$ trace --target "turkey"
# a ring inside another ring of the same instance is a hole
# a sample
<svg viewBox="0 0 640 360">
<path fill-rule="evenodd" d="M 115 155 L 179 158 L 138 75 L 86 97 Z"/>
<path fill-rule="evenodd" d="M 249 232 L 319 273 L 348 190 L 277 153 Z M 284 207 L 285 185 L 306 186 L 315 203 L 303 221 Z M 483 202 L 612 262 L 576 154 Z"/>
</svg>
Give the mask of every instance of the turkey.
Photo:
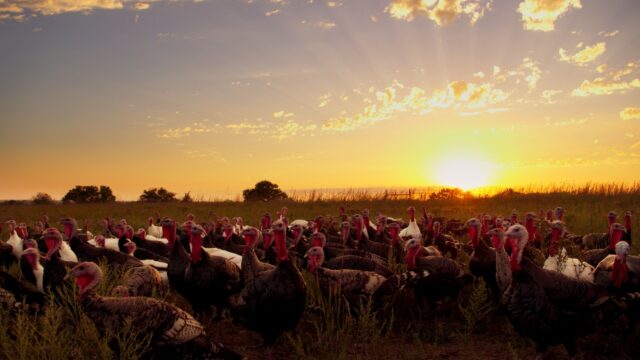
<svg viewBox="0 0 640 360">
<path fill-rule="evenodd" d="M 640 256 L 630 256 L 629 251 L 630 247 L 628 243 L 624 241 L 620 241 L 616 244 L 615 255 L 609 255 L 599 263 L 595 270 L 595 281 L 597 285 L 606 287 L 616 293 L 626 293 L 632 291 L 640 291 Z"/>
<path fill-rule="evenodd" d="M 184 280 L 188 285 L 189 291 L 184 294 L 191 304 L 194 312 L 198 314 L 209 313 L 211 305 L 216 305 L 217 319 L 221 319 L 223 311 L 226 307 L 228 298 L 231 294 L 238 292 L 241 288 L 240 277 L 240 269 L 232 262 L 222 257 L 216 256 L 211 256 L 208 252 L 203 251 L 202 244 L 204 229 L 199 225 L 195 224 L 191 224 L 190 233 L 190 238 L 192 249 L 190 260 L 190 264 L 186 269 L 184 275 Z"/>
<path fill-rule="evenodd" d="M 465 274 L 461 266 L 455 261 L 451 259 L 439 256 L 422 256 L 425 252 L 419 238 L 413 238 L 406 242 L 406 254 L 407 268 L 411 271 L 429 271 L 430 277 L 426 278 L 416 285 L 415 291 L 419 299 L 427 300 L 431 308 L 434 309 L 437 301 L 444 298 L 457 295 L 462 288 L 473 280 L 473 276 Z"/>
<path fill-rule="evenodd" d="M 491 237 L 492 243 L 496 253 L 496 275 L 495 275 L 497 287 L 500 299 L 511 284 L 512 279 L 512 275 L 510 267 L 510 260 L 505 248 L 505 239 L 503 227 L 497 227 L 488 231 L 487 235 Z"/>
<path fill-rule="evenodd" d="M 548 257 L 544 263 L 543 268 L 548 270 L 557 272 L 574 279 L 587 281 L 593 283 L 595 267 L 578 259 L 569 257 L 568 258 L 565 247 L 558 251 L 560 239 L 564 236 L 565 232 L 564 224 L 558 220 L 554 220 L 551 224 L 551 240 L 548 249 Z"/>
<path fill-rule="evenodd" d="M 324 259 L 324 254 L 322 248 L 317 246 L 311 248 L 305 255 L 308 259 L 309 270 L 316 279 L 319 286 L 325 296 L 332 294 L 339 294 L 345 298 L 351 306 L 357 305 L 362 301 L 373 295 L 378 288 L 387 278 L 373 271 L 368 271 L 349 269 L 330 269 L 322 267 Z"/>
<path fill-rule="evenodd" d="M 120 247 L 119 247 L 120 235 L 118 237 L 114 237 L 106 238 L 102 235 L 97 235 L 92 239 L 87 242 L 87 243 L 95 247 L 106 248 L 115 251 L 121 251 Z"/>
<path fill-rule="evenodd" d="M 584 235 L 581 240 L 581 248 L 586 249 L 602 249 L 606 248 L 609 244 L 610 240 L 610 233 L 608 232 L 606 233 L 592 233 Z M 607 216 L 608 222 L 607 226 L 610 230 L 612 224 L 616 223 L 617 215 L 614 211 L 610 211 Z"/>
<path fill-rule="evenodd" d="M 28 248 L 23 251 L 20 263 L 21 269 L 22 274 L 24 278 L 36 287 L 39 292 L 44 292 L 44 268 L 40 262 L 40 255 L 37 248 Z"/>
<path fill-rule="evenodd" d="M 105 248 L 96 247 L 89 244 L 78 236 L 76 236 L 76 221 L 72 218 L 63 218 L 61 221 L 72 250 L 78 257 L 81 261 L 90 261 L 99 262 L 104 259 L 108 264 L 126 267 L 134 267 L 144 265 L 139 260 L 120 252 Z"/>
<path fill-rule="evenodd" d="M 531 212 L 528 212 L 525 217 L 525 226 L 530 235 L 529 235 L 531 239 L 530 244 L 534 246 L 535 248 L 540 249 L 542 245 L 542 239 L 538 231 L 538 229 L 535 223 L 536 217 L 535 213 Z"/>
<path fill-rule="evenodd" d="M 16 227 L 16 223 L 14 220 L 10 220 L 5 223 L 8 225 L 9 239 L 5 242 L 12 247 L 12 252 L 15 259 L 19 261 L 23 250 L 23 239 L 18 234 Z"/>
<path fill-rule="evenodd" d="M 157 260 L 148 258 L 143 259 L 136 257 L 138 254 L 138 250 L 137 245 L 133 242 L 123 237 L 120 239 L 122 252 L 141 261 L 143 265 L 147 266 L 151 266 L 158 270 L 162 270 L 166 271 L 168 267 L 169 260 L 164 258 L 158 257 Z"/>
<path fill-rule="evenodd" d="M 156 238 L 162 238 L 162 226 L 159 226 L 154 223 L 154 221 L 153 217 L 149 217 L 148 221 L 148 225 L 147 232 L 150 236 L 152 236 Z"/>
<path fill-rule="evenodd" d="M 63 244 L 67 244 L 63 240 L 62 234 L 55 228 L 48 228 L 43 232 L 42 236 L 47 248 L 47 252 L 45 256 L 46 264 L 43 276 L 44 286 L 54 292 L 65 283 L 64 278 L 67 273 L 67 268 L 71 268 L 78 264 L 74 262 L 69 262 L 62 260 L 60 253 Z"/>
<path fill-rule="evenodd" d="M 593 331 L 595 326 L 594 309 L 592 305 L 598 300 L 595 285 L 591 283 L 570 278 L 558 273 L 540 268 L 531 260 L 523 255 L 529 236 L 525 227 L 519 224 L 511 226 L 505 234 L 509 241 L 511 249 L 510 266 L 512 273 L 512 282 L 503 299 L 507 314 L 516 331 L 522 335 L 533 340 L 536 345 L 537 358 L 542 358 L 548 347 L 552 345 L 563 344 L 571 357 L 575 356 L 577 350 L 575 341 L 577 337 L 583 336 Z"/>
<path fill-rule="evenodd" d="M 151 251 L 156 254 L 163 257 L 168 258 L 170 253 L 170 249 L 168 245 L 168 241 L 166 238 L 162 238 L 162 236 L 158 238 L 153 236 L 147 235 L 143 228 L 137 230 L 137 234 L 132 236 L 131 239 L 137 246 L 140 249 L 145 249 Z"/>
<path fill-rule="evenodd" d="M 490 288 L 497 291 L 497 285 L 495 276 L 496 270 L 496 257 L 495 250 L 488 246 L 484 239 L 480 239 L 480 235 L 481 223 L 479 219 L 475 218 L 471 218 L 467 223 L 469 235 L 473 248 L 473 252 L 469 261 L 469 268 L 472 274 L 477 277 L 482 277 Z"/>
<path fill-rule="evenodd" d="M 158 292 L 162 289 L 162 280 L 160 272 L 151 266 L 145 265 L 127 270 L 123 276 L 123 284 L 115 287 L 112 290 L 111 295 L 120 297 L 133 296 L 144 296 L 149 297 Z"/>
<path fill-rule="evenodd" d="M 247 227 L 241 234 L 246 243 L 242 257 L 241 270 L 242 279 L 245 283 L 254 277 L 258 273 L 268 270 L 273 270 L 276 266 L 269 263 L 261 262 L 256 255 L 255 246 L 257 245 L 260 234 L 259 230 L 253 227 Z"/>
<path fill-rule="evenodd" d="M 305 308 L 307 289 L 301 274 L 291 261 L 287 252 L 284 225 L 281 221 L 273 224 L 277 256 L 277 264 L 274 269 L 260 272 L 246 282 L 242 291 L 229 299 L 232 307 L 231 313 L 235 320 L 251 330 L 258 332 L 262 337 L 266 345 L 272 345 L 282 332 L 295 329 Z"/>
<path fill-rule="evenodd" d="M 394 274 L 390 269 L 370 259 L 352 255 L 345 255 L 336 257 L 326 262 L 323 248 L 320 246 L 314 246 L 309 249 L 305 255 L 305 258 L 310 259 L 307 261 L 310 267 L 312 265 L 308 262 L 311 261 L 310 256 L 314 256 L 313 261 L 315 262 L 314 267 L 322 267 L 328 269 L 338 270 L 347 269 L 374 272 L 386 278 Z"/>
<path fill-rule="evenodd" d="M 617 223 L 613 223 L 610 227 L 609 237 L 610 241 L 608 247 L 603 249 L 595 249 L 586 251 L 583 255 L 584 261 L 593 266 L 597 266 L 599 262 L 609 255 L 615 254 L 615 247 L 617 242 L 621 240 L 623 235 L 627 231 L 621 224 Z"/>
<path fill-rule="evenodd" d="M 186 294 L 191 292 L 185 280 L 185 273 L 190 263 L 190 256 L 187 252 L 182 244 L 182 242 L 177 240 L 177 232 L 175 220 L 167 217 L 161 221 L 163 232 L 162 236 L 168 240 L 170 251 L 169 263 L 167 269 L 167 275 L 170 285 L 179 293 L 186 298 Z"/>
<path fill-rule="evenodd" d="M 415 207 L 408 207 L 409 224 L 400 232 L 399 236 L 404 239 L 415 237 L 421 237 L 422 235 L 418 225 L 417 224 L 415 214 Z"/>
<path fill-rule="evenodd" d="M 45 294 L 39 291 L 32 285 L 28 283 L 24 283 L 18 280 L 10 274 L 0 270 L 0 288 L 5 290 L 12 294 L 16 300 L 21 301 L 24 299 L 26 304 L 34 305 L 37 307 L 43 307 L 46 301 Z"/>
<path fill-rule="evenodd" d="M 206 334 L 202 325 L 186 312 L 171 304 L 156 299 L 145 297 L 126 297 L 122 298 L 104 297 L 96 294 L 96 289 L 102 278 L 102 272 L 96 264 L 91 262 L 83 262 L 74 267 L 69 273 L 68 277 L 74 277 L 79 290 L 78 301 L 83 311 L 96 325 L 101 331 L 115 333 L 124 325 L 126 321 L 131 321 L 131 325 L 142 334 L 151 334 L 151 348 L 155 356 L 171 358 L 224 359 L 242 359 L 242 356 L 209 339 Z"/>
<path fill-rule="evenodd" d="M 439 250 L 443 254 L 449 254 L 452 260 L 457 258 L 458 250 L 458 243 L 452 236 L 445 234 L 441 234 L 441 224 L 439 221 L 435 221 L 432 226 L 433 236 L 433 243 Z"/>
</svg>

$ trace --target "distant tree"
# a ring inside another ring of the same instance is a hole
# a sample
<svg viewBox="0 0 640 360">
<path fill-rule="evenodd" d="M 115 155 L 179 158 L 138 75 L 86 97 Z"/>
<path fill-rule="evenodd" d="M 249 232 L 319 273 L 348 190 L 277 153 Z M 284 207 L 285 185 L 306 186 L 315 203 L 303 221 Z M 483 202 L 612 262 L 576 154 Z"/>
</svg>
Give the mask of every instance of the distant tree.
<svg viewBox="0 0 640 360">
<path fill-rule="evenodd" d="M 100 186 L 99 190 L 100 196 L 100 201 L 103 202 L 115 202 L 116 199 L 111 190 L 110 187 L 106 186 Z"/>
<path fill-rule="evenodd" d="M 245 201 L 260 201 L 283 200 L 288 198 L 286 193 L 279 189 L 279 186 L 268 181 L 264 180 L 257 183 L 253 189 L 247 189 L 243 191 L 243 196 Z"/>
<path fill-rule="evenodd" d="M 181 200 L 181 202 L 185 202 L 189 203 L 194 201 L 193 200 L 191 196 L 190 197 L 190 192 L 186 192 Z"/>
<path fill-rule="evenodd" d="M 42 192 L 38 192 L 35 196 L 33 196 L 32 200 L 34 204 L 49 204 L 53 203 L 53 198 L 47 193 Z"/>
<path fill-rule="evenodd" d="M 158 188 L 151 188 L 143 191 L 139 198 L 139 201 L 144 202 L 165 202 L 178 201 L 175 197 L 175 193 L 169 191 L 162 187 Z"/>
<path fill-rule="evenodd" d="M 436 192 L 432 193 L 429 197 L 430 200 L 437 200 L 458 199 L 466 199 L 471 198 L 474 196 L 470 193 L 462 190 L 458 188 L 444 188 Z"/>
<path fill-rule="evenodd" d="M 66 193 L 62 200 L 64 202 L 89 203 L 108 202 L 114 202 L 116 197 L 112 194 L 112 190 L 107 186 L 82 186 L 78 185 Z"/>
</svg>

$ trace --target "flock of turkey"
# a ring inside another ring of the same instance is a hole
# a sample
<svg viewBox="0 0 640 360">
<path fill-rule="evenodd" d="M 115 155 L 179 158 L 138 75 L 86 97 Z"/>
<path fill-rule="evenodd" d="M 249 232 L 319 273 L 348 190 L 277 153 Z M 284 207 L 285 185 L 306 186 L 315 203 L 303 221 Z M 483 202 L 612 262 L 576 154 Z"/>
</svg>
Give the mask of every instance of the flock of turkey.
<svg viewBox="0 0 640 360">
<path fill-rule="evenodd" d="M 274 221 L 267 212 L 257 227 L 245 226 L 240 218 L 219 218 L 214 221 L 198 223 L 191 214 L 181 225 L 171 218 L 149 218 L 148 228 L 135 230 L 124 219 L 117 222 L 105 218 L 103 234 L 92 235 L 86 223 L 83 231 L 72 217 L 60 219 L 62 231 L 48 223 L 47 216 L 32 227 L 10 220 L 6 222 L 10 238 L 0 242 L 0 267 L 6 268 L 18 262 L 25 282 L 0 269 L 0 306 L 13 309 L 22 304 L 45 306 L 47 297 L 57 295 L 61 287 L 77 286 L 77 300 L 86 314 L 102 330 L 116 329 L 129 319 L 137 329 L 152 336 L 152 352 L 173 358 L 243 358 L 239 354 L 210 339 L 197 319 L 216 310 L 216 319 L 227 317 L 262 336 L 265 346 L 270 347 L 283 332 L 294 330 L 306 308 L 307 290 L 301 271 L 308 270 L 324 294 L 338 291 L 352 305 L 366 298 L 377 310 L 390 305 L 403 292 L 411 292 L 427 306 L 437 308 L 439 300 L 456 296 L 462 288 L 482 278 L 489 287 L 491 300 L 504 310 L 517 332 L 535 341 L 537 356 L 542 357 L 548 346 L 563 344 L 571 356 L 576 354 L 576 338 L 591 333 L 603 322 L 612 322 L 624 314 L 629 320 L 629 331 L 634 331 L 640 308 L 640 257 L 629 255 L 631 240 L 631 212 L 624 213 L 624 224 L 618 222 L 614 211 L 608 214 L 608 231 L 580 236 L 569 233 L 563 220 L 564 210 L 559 207 L 546 213 L 527 213 L 522 222 L 515 212 L 509 217 L 482 215 L 464 222 L 436 217 L 424 210 L 419 224 L 414 207 L 408 209 L 408 223 L 379 214 L 373 223 L 367 210 L 349 216 L 341 207 L 338 223 L 331 217 L 319 216 L 312 220 L 287 220 L 285 207 Z M 109 297 L 97 295 L 96 289 L 103 276 L 98 261 L 126 271 L 121 285 L 115 287 Z M 172 304 L 150 297 L 154 292 L 168 285 L 190 303 L 193 315 Z"/>
</svg>

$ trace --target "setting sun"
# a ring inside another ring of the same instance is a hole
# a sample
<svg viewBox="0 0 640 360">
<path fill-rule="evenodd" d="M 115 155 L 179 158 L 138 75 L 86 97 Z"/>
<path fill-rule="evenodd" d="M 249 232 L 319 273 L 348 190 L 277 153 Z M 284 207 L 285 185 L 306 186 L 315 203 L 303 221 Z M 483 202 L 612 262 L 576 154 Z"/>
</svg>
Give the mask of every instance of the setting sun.
<svg viewBox="0 0 640 360">
<path fill-rule="evenodd" d="M 467 190 L 473 189 L 484 186 L 491 185 L 491 180 L 492 176 L 491 171 L 493 167 L 491 163 L 472 156 L 456 156 L 444 160 L 435 166 L 435 179 L 440 185 L 447 186 L 452 186 Z"/>
</svg>

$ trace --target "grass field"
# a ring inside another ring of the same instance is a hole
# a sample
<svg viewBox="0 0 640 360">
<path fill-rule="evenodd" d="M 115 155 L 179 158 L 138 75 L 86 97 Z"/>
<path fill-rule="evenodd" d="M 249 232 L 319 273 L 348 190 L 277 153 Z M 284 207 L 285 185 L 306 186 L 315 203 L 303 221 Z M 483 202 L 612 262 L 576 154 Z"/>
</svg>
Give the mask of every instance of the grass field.
<svg viewBox="0 0 640 360">
<path fill-rule="evenodd" d="M 366 307 L 356 315 L 347 315 L 338 299 L 322 299 L 316 291 L 310 291 L 309 300 L 319 305 L 321 313 L 305 313 L 297 331 L 282 338 L 274 349 L 273 358 L 346 359 L 532 359 L 534 351 L 532 343 L 515 333 L 504 315 L 487 307 L 487 293 L 480 284 L 460 296 L 459 303 L 443 303 L 436 314 L 424 314 L 423 319 L 407 319 L 398 314 L 379 316 Z M 0 220 L 12 218 L 29 224 L 47 214 L 53 224 L 63 216 L 74 216 L 80 224 L 89 219 L 93 231 L 102 231 L 101 220 L 105 215 L 116 219 L 125 218 L 135 227 L 146 227 L 146 219 L 156 213 L 181 220 L 192 212 L 198 221 L 206 221 L 216 216 L 241 216 L 248 225 L 256 225 L 265 211 L 273 214 L 283 206 L 287 206 L 289 219 L 310 219 L 319 214 L 337 216 L 339 207 L 344 206 L 348 213 L 369 209 L 372 214 L 382 213 L 389 216 L 406 218 L 406 207 L 426 208 L 435 215 L 464 220 L 482 213 L 508 216 L 514 209 L 523 217 L 526 212 L 551 209 L 557 206 L 565 207 L 565 220 L 570 233 L 606 232 L 606 216 L 608 211 L 640 213 L 640 189 L 586 188 L 568 191 L 502 196 L 461 200 L 457 199 L 420 201 L 410 200 L 351 199 L 303 202 L 291 201 L 268 203 L 219 202 L 213 203 L 134 203 L 43 205 L 0 205 Z M 137 334 L 125 328 L 121 334 L 110 334 L 109 338 L 121 345 L 118 355 L 108 348 L 106 338 L 100 336 L 75 307 L 53 304 L 46 312 L 36 317 L 24 313 L 11 322 L 4 313 L 0 322 L 0 358 L 32 359 L 37 358 L 59 358 L 60 354 L 75 358 L 134 358 L 146 346 L 144 342 L 137 347 L 129 345 Z M 637 332 L 631 339 L 622 340 L 618 325 L 583 339 L 579 344 L 581 360 L 606 358 L 629 359 L 640 357 Z M 211 336 L 252 359 L 264 358 L 264 350 L 250 349 L 260 341 L 258 336 L 226 320 L 216 323 L 203 319 Z M 550 352 L 549 359 L 567 359 L 565 350 L 557 346 Z M 176 293 L 162 296 L 188 309 L 188 305 Z M 112 274 L 112 278 L 101 290 L 105 294 L 118 280 L 118 274 Z M 633 254 L 639 253 L 637 232 L 635 232 Z M 632 226 L 637 229 L 640 224 L 636 215 Z M 73 303 L 73 294 L 68 294 L 66 301 Z M 313 278 L 307 277 L 309 285 L 313 290 Z M 7 232 L 3 229 L 2 238 L 7 239 Z M 407 299 L 407 307 L 411 306 L 411 299 Z M 27 347 L 33 351 L 17 350 Z"/>
</svg>

